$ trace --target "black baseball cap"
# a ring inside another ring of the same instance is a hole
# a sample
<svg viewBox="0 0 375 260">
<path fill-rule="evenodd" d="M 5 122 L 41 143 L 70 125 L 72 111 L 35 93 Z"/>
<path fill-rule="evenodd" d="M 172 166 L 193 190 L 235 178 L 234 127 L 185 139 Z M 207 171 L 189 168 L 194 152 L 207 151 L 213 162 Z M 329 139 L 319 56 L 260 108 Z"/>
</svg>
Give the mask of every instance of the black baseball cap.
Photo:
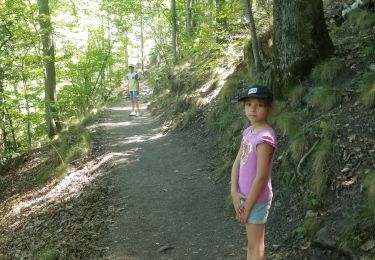
<svg viewBox="0 0 375 260">
<path fill-rule="evenodd" d="M 272 100 L 273 99 L 273 95 L 271 91 L 268 87 L 262 85 L 258 85 L 254 84 L 256 85 L 251 85 L 245 88 L 242 94 L 239 98 L 238 101 L 243 101 L 247 98 L 252 97 L 263 99 L 268 99 Z"/>
</svg>

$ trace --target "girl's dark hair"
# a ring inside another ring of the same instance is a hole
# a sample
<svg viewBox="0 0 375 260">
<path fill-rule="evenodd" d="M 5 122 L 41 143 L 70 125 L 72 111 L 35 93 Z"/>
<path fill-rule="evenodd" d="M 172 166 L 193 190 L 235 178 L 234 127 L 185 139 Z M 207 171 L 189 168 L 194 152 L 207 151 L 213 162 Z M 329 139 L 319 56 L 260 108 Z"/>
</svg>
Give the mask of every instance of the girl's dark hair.
<svg viewBox="0 0 375 260">
<path fill-rule="evenodd" d="M 271 98 L 266 98 L 252 97 L 254 98 L 255 98 L 261 101 L 268 107 L 272 107 L 273 99 Z M 249 100 L 247 99 L 252 98 L 250 97 L 248 98 L 247 98 L 242 101 L 243 105 L 245 104 L 246 100 Z"/>
</svg>

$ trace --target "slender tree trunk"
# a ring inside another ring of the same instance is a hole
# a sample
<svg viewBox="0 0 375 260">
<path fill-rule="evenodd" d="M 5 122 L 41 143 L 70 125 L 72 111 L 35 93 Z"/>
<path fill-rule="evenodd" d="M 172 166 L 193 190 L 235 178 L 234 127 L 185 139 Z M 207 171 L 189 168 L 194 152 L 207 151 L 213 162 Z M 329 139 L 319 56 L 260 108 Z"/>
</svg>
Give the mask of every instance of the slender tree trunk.
<svg viewBox="0 0 375 260">
<path fill-rule="evenodd" d="M 172 26 L 172 45 L 173 59 L 173 63 L 176 64 L 177 58 L 177 20 L 176 9 L 176 5 L 175 0 L 171 0 L 171 8 Z"/>
<path fill-rule="evenodd" d="M 55 62 L 54 45 L 52 33 L 52 27 L 50 19 L 48 0 L 38 0 L 39 12 L 39 21 L 41 32 L 41 37 L 43 49 L 43 63 L 44 71 L 45 93 L 45 112 L 48 135 L 50 138 L 57 134 L 61 129 L 61 125 L 58 118 L 58 112 L 56 108 L 56 81 Z"/>
<path fill-rule="evenodd" d="M 143 6 L 142 1 L 144 0 L 140 0 L 140 24 L 141 42 L 141 65 L 142 75 L 144 72 L 144 30 L 143 13 Z"/>
<path fill-rule="evenodd" d="M 18 146 L 17 145 L 15 130 L 13 125 L 13 121 L 8 109 L 6 107 L 5 110 L 5 114 L 8 120 L 11 133 L 12 137 L 13 145 L 13 151 L 17 151 Z"/>
<path fill-rule="evenodd" d="M 32 140 L 31 129 L 31 124 L 30 111 L 30 107 L 28 99 L 26 99 L 26 103 L 27 119 L 27 137 L 28 145 L 30 148 Z"/>
<path fill-rule="evenodd" d="M 192 39 L 192 14 L 191 7 L 192 1 L 190 0 L 186 0 L 186 30 L 187 38 L 190 42 Z"/>
<path fill-rule="evenodd" d="M 323 4 L 322 0 L 312 0 L 308 1 L 302 0 L 287 1 L 279 0 L 274 0 L 274 35 L 275 65 L 274 78 L 279 78 L 283 82 L 273 82 L 274 86 L 278 85 L 284 86 L 288 84 L 288 81 L 298 79 L 308 74 L 313 66 L 323 59 L 332 54 L 334 47 L 327 30 L 323 10 Z"/>
<path fill-rule="evenodd" d="M 1 132 L 0 130 L 2 143 L 1 147 L 3 152 L 7 152 L 8 148 L 7 141 L 6 119 L 5 114 L 5 102 L 4 95 L 2 95 L 4 92 L 3 83 L 4 82 L 0 81 L 0 122 L 1 126 L 0 124 Z M 0 67 L 0 72 L 1 74 L 2 70 Z"/>
<path fill-rule="evenodd" d="M 246 20 L 249 25 L 251 38 L 252 46 L 252 50 L 255 67 L 257 71 L 261 71 L 263 70 L 263 66 L 262 61 L 260 56 L 260 52 L 258 42 L 257 36 L 255 23 L 252 10 L 253 2 L 253 0 L 244 0 L 245 10 L 245 16 Z"/>
</svg>

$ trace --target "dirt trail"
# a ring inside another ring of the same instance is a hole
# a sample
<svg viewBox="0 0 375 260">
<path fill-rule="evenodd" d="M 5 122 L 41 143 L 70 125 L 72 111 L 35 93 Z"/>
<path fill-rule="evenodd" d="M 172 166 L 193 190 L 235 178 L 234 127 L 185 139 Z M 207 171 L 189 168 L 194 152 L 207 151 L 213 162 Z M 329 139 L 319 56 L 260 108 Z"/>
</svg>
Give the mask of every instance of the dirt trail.
<svg viewBox="0 0 375 260">
<path fill-rule="evenodd" d="M 210 147 L 203 140 L 194 145 L 188 132 L 183 133 L 163 135 L 159 130 L 160 124 L 157 118 L 151 116 L 142 105 L 142 116 L 137 118 L 129 116 L 130 106 L 128 101 L 124 101 L 110 109 L 110 113 L 103 120 L 99 126 L 100 139 L 99 143 L 106 152 L 116 156 L 117 162 L 108 175 L 111 180 L 110 194 L 111 208 L 115 215 L 114 222 L 109 228 L 109 232 L 102 242 L 108 246 L 108 259 L 117 259 L 243 259 L 245 254 L 244 230 L 233 219 L 225 205 L 227 184 L 214 184 L 211 170 L 212 166 Z"/>
</svg>

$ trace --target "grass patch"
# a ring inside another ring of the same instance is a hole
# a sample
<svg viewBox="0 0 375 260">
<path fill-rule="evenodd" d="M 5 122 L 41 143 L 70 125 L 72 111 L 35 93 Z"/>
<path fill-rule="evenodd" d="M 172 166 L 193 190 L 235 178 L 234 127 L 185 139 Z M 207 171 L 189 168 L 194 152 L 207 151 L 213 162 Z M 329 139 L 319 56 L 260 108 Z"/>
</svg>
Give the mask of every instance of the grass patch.
<svg viewBox="0 0 375 260">
<path fill-rule="evenodd" d="M 375 72 L 366 72 L 361 82 L 360 89 L 360 96 L 363 103 L 365 105 L 368 107 L 374 107 L 375 105 Z"/>
<path fill-rule="evenodd" d="M 42 167 L 35 179 L 35 183 L 36 185 L 45 183 L 50 180 L 54 178 L 61 178 L 65 174 L 67 169 L 69 168 L 69 164 L 75 160 L 83 157 L 91 152 L 92 148 L 92 141 L 90 132 L 87 130 L 83 124 L 78 124 L 80 125 L 73 126 L 66 130 L 61 133 L 57 139 L 51 142 L 51 158 L 46 165 Z"/>
<path fill-rule="evenodd" d="M 296 108 L 300 106 L 302 101 L 303 94 L 305 93 L 305 90 L 302 85 L 293 85 L 295 86 L 291 86 L 289 91 L 288 92 L 288 99 L 292 108 Z"/>
<path fill-rule="evenodd" d="M 272 125 L 276 125 L 278 123 L 276 123 L 279 116 L 285 109 L 287 105 L 286 104 L 288 103 L 278 100 L 274 100 L 272 106 L 271 113 L 269 117 L 269 121 Z"/>
<path fill-rule="evenodd" d="M 337 128 L 336 123 L 334 120 L 330 120 L 328 121 L 321 121 L 320 126 L 320 127 L 322 130 L 322 137 L 327 140 L 331 140 L 335 137 L 337 133 Z"/>
<path fill-rule="evenodd" d="M 343 63 L 335 59 L 332 59 L 321 63 L 313 69 L 311 75 L 311 79 L 315 82 L 322 85 L 331 84 L 332 84 L 339 74 L 344 68 L 344 67 Z"/>
<path fill-rule="evenodd" d="M 177 121 L 178 121 L 176 127 L 181 129 L 187 127 L 193 123 L 202 113 L 202 110 L 196 106 L 194 106 L 188 110 L 184 112 L 179 114 Z"/>
<path fill-rule="evenodd" d="M 285 113 L 281 113 L 277 116 L 276 123 L 276 128 L 283 132 L 285 134 L 289 136 L 295 136 L 301 128 L 301 124 L 300 119 L 298 113 L 294 112 L 283 112 Z"/>
<path fill-rule="evenodd" d="M 299 132 L 290 138 L 290 142 L 289 149 L 291 153 L 291 155 L 294 161 L 297 162 L 301 159 L 304 154 L 307 140 L 303 132 L 304 131 L 299 131 Z"/>
<path fill-rule="evenodd" d="M 314 193 L 318 198 L 322 198 L 327 188 L 327 181 L 329 168 L 331 157 L 333 153 L 333 145 L 330 141 L 323 139 L 317 146 L 315 151 L 312 156 L 312 168 L 313 174 L 310 181 L 311 187 Z"/>
<path fill-rule="evenodd" d="M 36 256 L 36 260 L 55 260 L 59 259 L 59 255 L 58 250 L 54 249 L 46 249 L 41 252 Z"/>
<path fill-rule="evenodd" d="M 364 185 L 366 188 L 367 200 L 368 208 L 368 212 L 369 214 L 373 219 L 375 223 L 375 181 L 375 180 L 375 169 L 371 171 L 365 179 Z"/>
<path fill-rule="evenodd" d="M 303 229 L 304 237 L 306 237 L 310 239 L 312 239 L 319 230 L 321 223 L 321 222 L 318 218 L 314 217 L 310 218 L 308 218 L 304 221 L 303 225 Z"/>
<path fill-rule="evenodd" d="M 330 87 L 325 87 L 318 89 L 313 95 L 312 100 L 312 104 L 314 107 L 318 107 L 321 111 L 326 112 L 337 106 L 341 103 L 342 98 L 341 93 L 337 90 Z"/>
<path fill-rule="evenodd" d="M 375 24 L 375 16 L 368 11 L 367 10 L 363 10 L 358 8 L 358 9 L 355 10 L 349 13 L 348 20 L 348 21 L 358 29 L 360 30 L 364 30 L 371 29 Z"/>
<path fill-rule="evenodd" d="M 316 218 L 306 218 L 305 221 L 292 232 L 293 237 L 298 240 L 301 240 L 305 238 L 309 238 L 312 239 L 319 229 L 320 225 L 321 225 L 321 221 Z"/>
</svg>

